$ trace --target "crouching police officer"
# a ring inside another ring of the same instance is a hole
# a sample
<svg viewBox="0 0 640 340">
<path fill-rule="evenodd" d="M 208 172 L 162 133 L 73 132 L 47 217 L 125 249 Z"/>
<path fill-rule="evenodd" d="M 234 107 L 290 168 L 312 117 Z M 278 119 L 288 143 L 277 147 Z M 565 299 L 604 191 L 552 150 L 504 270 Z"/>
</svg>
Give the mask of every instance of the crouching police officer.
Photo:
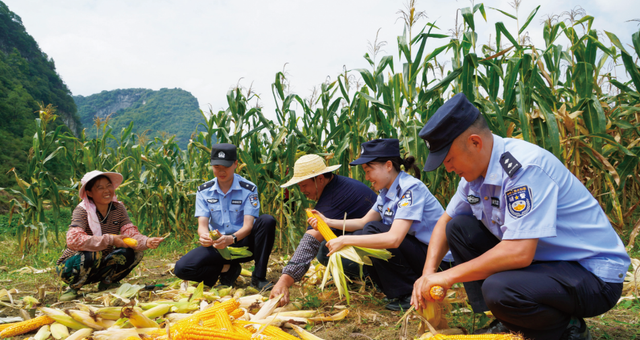
<svg viewBox="0 0 640 340">
<path fill-rule="evenodd" d="M 181 279 L 202 282 L 209 286 L 214 286 L 219 276 L 221 284 L 230 286 L 234 284 L 241 271 L 240 263 L 255 260 L 255 266 L 250 284 L 260 290 L 272 287 L 271 283 L 266 280 L 266 272 L 275 237 L 276 220 L 270 215 L 259 215 L 260 203 L 256 185 L 235 173 L 238 164 L 236 145 L 223 143 L 213 145 L 211 152 L 211 164 L 216 178 L 200 186 L 196 195 L 196 210 L 195 215 L 198 219 L 198 233 L 201 246 L 184 255 L 175 265 L 175 275 Z M 233 260 L 226 260 L 216 251 L 230 246 L 237 247 L 247 246 L 254 256 Z M 210 237 L 209 231 L 218 229 L 224 235 L 214 242 Z"/>
<path fill-rule="evenodd" d="M 622 285 L 630 260 L 619 237 L 613 229 L 602 208 L 586 188 L 554 155 L 531 143 L 493 135 L 479 111 L 461 94 L 457 94 L 439 109 L 419 133 L 430 150 L 424 170 L 430 172 L 444 163 L 447 172 L 455 171 L 461 178 L 457 191 L 433 231 L 422 276 L 414 285 L 412 300 L 413 306 L 424 306 L 430 286 L 439 285 L 448 288 L 454 283 L 463 281 L 474 312 L 490 310 L 497 319 L 490 327 L 489 332 L 511 331 L 520 332 L 528 339 L 592 339 L 583 318 L 602 314 L 614 306 L 621 294 Z M 449 248 L 457 266 L 439 273 L 435 270 Z"/>
</svg>

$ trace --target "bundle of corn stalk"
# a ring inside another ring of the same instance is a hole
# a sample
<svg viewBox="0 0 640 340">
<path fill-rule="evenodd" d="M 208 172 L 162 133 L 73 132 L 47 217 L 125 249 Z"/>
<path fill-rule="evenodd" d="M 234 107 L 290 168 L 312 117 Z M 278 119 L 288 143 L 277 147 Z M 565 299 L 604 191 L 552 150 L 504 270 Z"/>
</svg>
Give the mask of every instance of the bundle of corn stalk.
<svg viewBox="0 0 640 340">
<path fill-rule="evenodd" d="M 323 289 L 330 275 L 332 276 L 340 297 L 345 296 L 348 304 L 350 301 L 350 297 L 346 280 L 348 279 L 344 274 L 344 270 L 342 264 L 342 257 L 346 258 L 360 265 L 360 272 L 362 276 L 362 265 L 372 265 L 371 256 L 386 261 L 392 257 L 391 253 L 385 249 L 374 249 L 356 246 L 345 246 L 331 255 L 328 262 L 320 288 Z M 321 217 L 316 214 L 310 209 L 306 209 L 306 213 L 308 217 L 317 219 L 317 228 L 325 240 L 328 241 L 337 237 Z"/>
<path fill-rule="evenodd" d="M 126 306 L 93 306 L 79 303 L 72 309 L 62 310 L 54 308 L 42 307 L 38 309 L 43 315 L 30 320 L 0 326 L 0 339 L 37 331 L 33 339 L 42 340 L 50 338 L 78 340 L 91 336 L 94 340 L 149 339 L 206 339 L 299 339 L 279 327 L 294 328 L 303 339 L 320 339 L 295 326 L 318 322 L 340 321 L 346 317 L 348 310 L 332 315 L 319 315 L 317 311 L 291 311 L 293 305 L 289 304 L 284 308 L 276 308 L 282 296 L 269 300 L 259 294 L 247 296 L 215 296 L 204 291 L 202 282 L 197 288 L 189 287 L 181 292 L 191 291 L 190 297 L 173 300 L 159 300 L 139 304 L 134 297 Z"/>
</svg>

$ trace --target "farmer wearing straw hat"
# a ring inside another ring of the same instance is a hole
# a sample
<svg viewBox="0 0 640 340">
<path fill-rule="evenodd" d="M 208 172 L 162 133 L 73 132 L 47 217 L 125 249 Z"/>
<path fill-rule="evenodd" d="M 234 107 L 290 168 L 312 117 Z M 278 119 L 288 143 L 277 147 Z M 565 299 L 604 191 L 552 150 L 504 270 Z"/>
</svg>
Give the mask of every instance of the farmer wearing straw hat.
<svg viewBox="0 0 640 340">
<path fill-rule="evenodd" d="M 614 306 L 621 294 L 622 284 L 630 262 L 621 239 L 617 235 L 599 204 L 581 182 L 552 154 L 536 145 L 516 139 L 504 138 L 492 134 L 483 116 L 460 92 L 442 105 L 419 133 L 430 150 L 424 170 L 433 171 L 443 163 L 447 171 L 455 171 L 461 178 L 457 191 L 438 221 L 432 236 L 422 276 L 414 285 L 412 304 L 417 307 L 424 306 L 426 300 L 431 300 L 428 291 L 434 284 L 447 288 L 458 281 L 464 283 L 472 307 L 475 313 L 491 310 L 496 320 L 487 331 L 494 333 L 501 331 L 517 331 L 528 339 L 592 339 L 583 318 L 602 314 Z M 438 274 L 434 268 L 449 248 L 457 266 Z"/>
<path fill-rule="evenodd" d="M 122 174 L 95 170 L 84 175 L 81 181 L 82 186 L 79 191 L 79 195 L 82 200 L 78 206 L 73 211 L 71 224 L 66 235 L 66 248 L 57 262 L 57 271 L 63 281 L 69 284 L 68 290 L 61 295 L 60 300 L 67 301 L 75 299 L 81 287 L 89 283 L 100 282 L 97 289 L 102 290 L 117 286 L 119 281 L 128 275 L 131 271 L 142 259 L 144 250 L 148 248 L 155 249 L 164 239 L 160 237 L 149 237 L 142 235 L 131 221 L 123 204 L 116 199 L 115 190 L 123 181 Z M 138 245 L 133 248 L 123 242 L 124 237 L 134 238 Z"/>
<path fill-rule="evenodd" d="M 198 219 L 198 233 L 201 246 L 190 251 L 176 262 L 174 274 L 181 279 L 200 282 L 213 287 L 219 278 L 222 285 L 233 286 L 242 269 L 240 263 L 255 260 L 255 266 L 250 285 L 260 290 L 269 289 L 274 285 L 266 277 L 268 262 L 275 239 L 276 220 L 269 214 L 259 215 L 260 205 L 257 186 L 234 172 L 238 166 L 237 155 L 237 148 L 234 144 L 221 143 L 212 145 L 211 154 L 211 163 L 215 178 L 199 186 L 196 196 L 196 208 L 195 215 Z M 228 260 L 223 258 L 217 249 L 223 249 L 230 246 L 237 247 L 248 247 L 253 256 Z M 223 236 L 213 242 L 209 233 L 217 229 Z"/>
<path fill-rule="evenodd" d="M 300 190 L 308 199 L 316 201 L 315 209 L 332 218 L 342 220 L 347 212 L 347 218 L 358 218 L 364 216 L 371 208 L 375 202 L 376 194 L 363 183 L 353 179 L 331 173 L 342 165 L 335 165 L 327 167 L 322 157 L 314 154 L 301 156 L 295 163 L 293 177 L 280 187 L 285 188 L 297 183 Z M 281 306 L 289 302 L 289 288 L 296 282 L 302 279 L 314 257 L 317 257 L 320 262 L 326 265 L 328 261 L 326 243 L 319 232 L 309 227 L 296 249 L 292 258 L 284 269 L 282 274 L 271 293 L 272 298 L 284 292 Z M 348 275 L 356 278 L 359 274 L 359 266 L 349 260 L 343 260 L 344 271 Z M 342 229 L 333 231 L 338 235 L 342 235 Z"/>
</svg>

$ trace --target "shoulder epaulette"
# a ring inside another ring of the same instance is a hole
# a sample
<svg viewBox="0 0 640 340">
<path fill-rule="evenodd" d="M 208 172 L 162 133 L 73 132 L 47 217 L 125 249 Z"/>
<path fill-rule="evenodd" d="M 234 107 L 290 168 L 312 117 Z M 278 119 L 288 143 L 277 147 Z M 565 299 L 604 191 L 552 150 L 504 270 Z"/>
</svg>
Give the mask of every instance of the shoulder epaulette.
<svg viewBox="0 0 640 340">
<path fill-rule="evenodd" d="M 518 169 L 520 169 L 522 166 L 508 151 L 504 153 L 503 153 L 500 158 L 500 163 L 502 167 L 509 177 L 512 177 Z"/>
<path fill-rule="evenodd" d="M 215 182 L 215 180 L 213 180 L 208 182 L 207 182 L 203 184 L 198 187 L 198 192 L 199 192 L 205 189 L 209 188 L 213 186 Z"/>
<path fill-rule="evenodd" d="M 240 181 L 239 183 L 241 187 L 246 189 L 252 192 L 255 190 L 256 186 L 248 182 Z"/>
</svg>

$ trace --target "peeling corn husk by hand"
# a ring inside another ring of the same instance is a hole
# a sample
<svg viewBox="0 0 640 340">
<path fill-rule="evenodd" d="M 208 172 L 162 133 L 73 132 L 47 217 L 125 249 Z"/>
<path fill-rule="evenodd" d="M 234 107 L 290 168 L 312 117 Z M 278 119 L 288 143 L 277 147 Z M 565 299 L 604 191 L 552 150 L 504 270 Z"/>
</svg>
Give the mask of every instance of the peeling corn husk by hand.
<svg viewBox="0 0 640 340">
<path fill-rule="evenodd" d="M 222 249 L 217 249 L 220 254 L 223 258 L 227 260 L 231 260 L 249 257 L 253 255 L 251 251 L 248 250 L 248 247 L 227 247 Z M 218 230 L 213 230 L 215 231 L 210 231 L 210 236 L 213 241 L 217 240 L 223 236 Z"/>
</svg>

